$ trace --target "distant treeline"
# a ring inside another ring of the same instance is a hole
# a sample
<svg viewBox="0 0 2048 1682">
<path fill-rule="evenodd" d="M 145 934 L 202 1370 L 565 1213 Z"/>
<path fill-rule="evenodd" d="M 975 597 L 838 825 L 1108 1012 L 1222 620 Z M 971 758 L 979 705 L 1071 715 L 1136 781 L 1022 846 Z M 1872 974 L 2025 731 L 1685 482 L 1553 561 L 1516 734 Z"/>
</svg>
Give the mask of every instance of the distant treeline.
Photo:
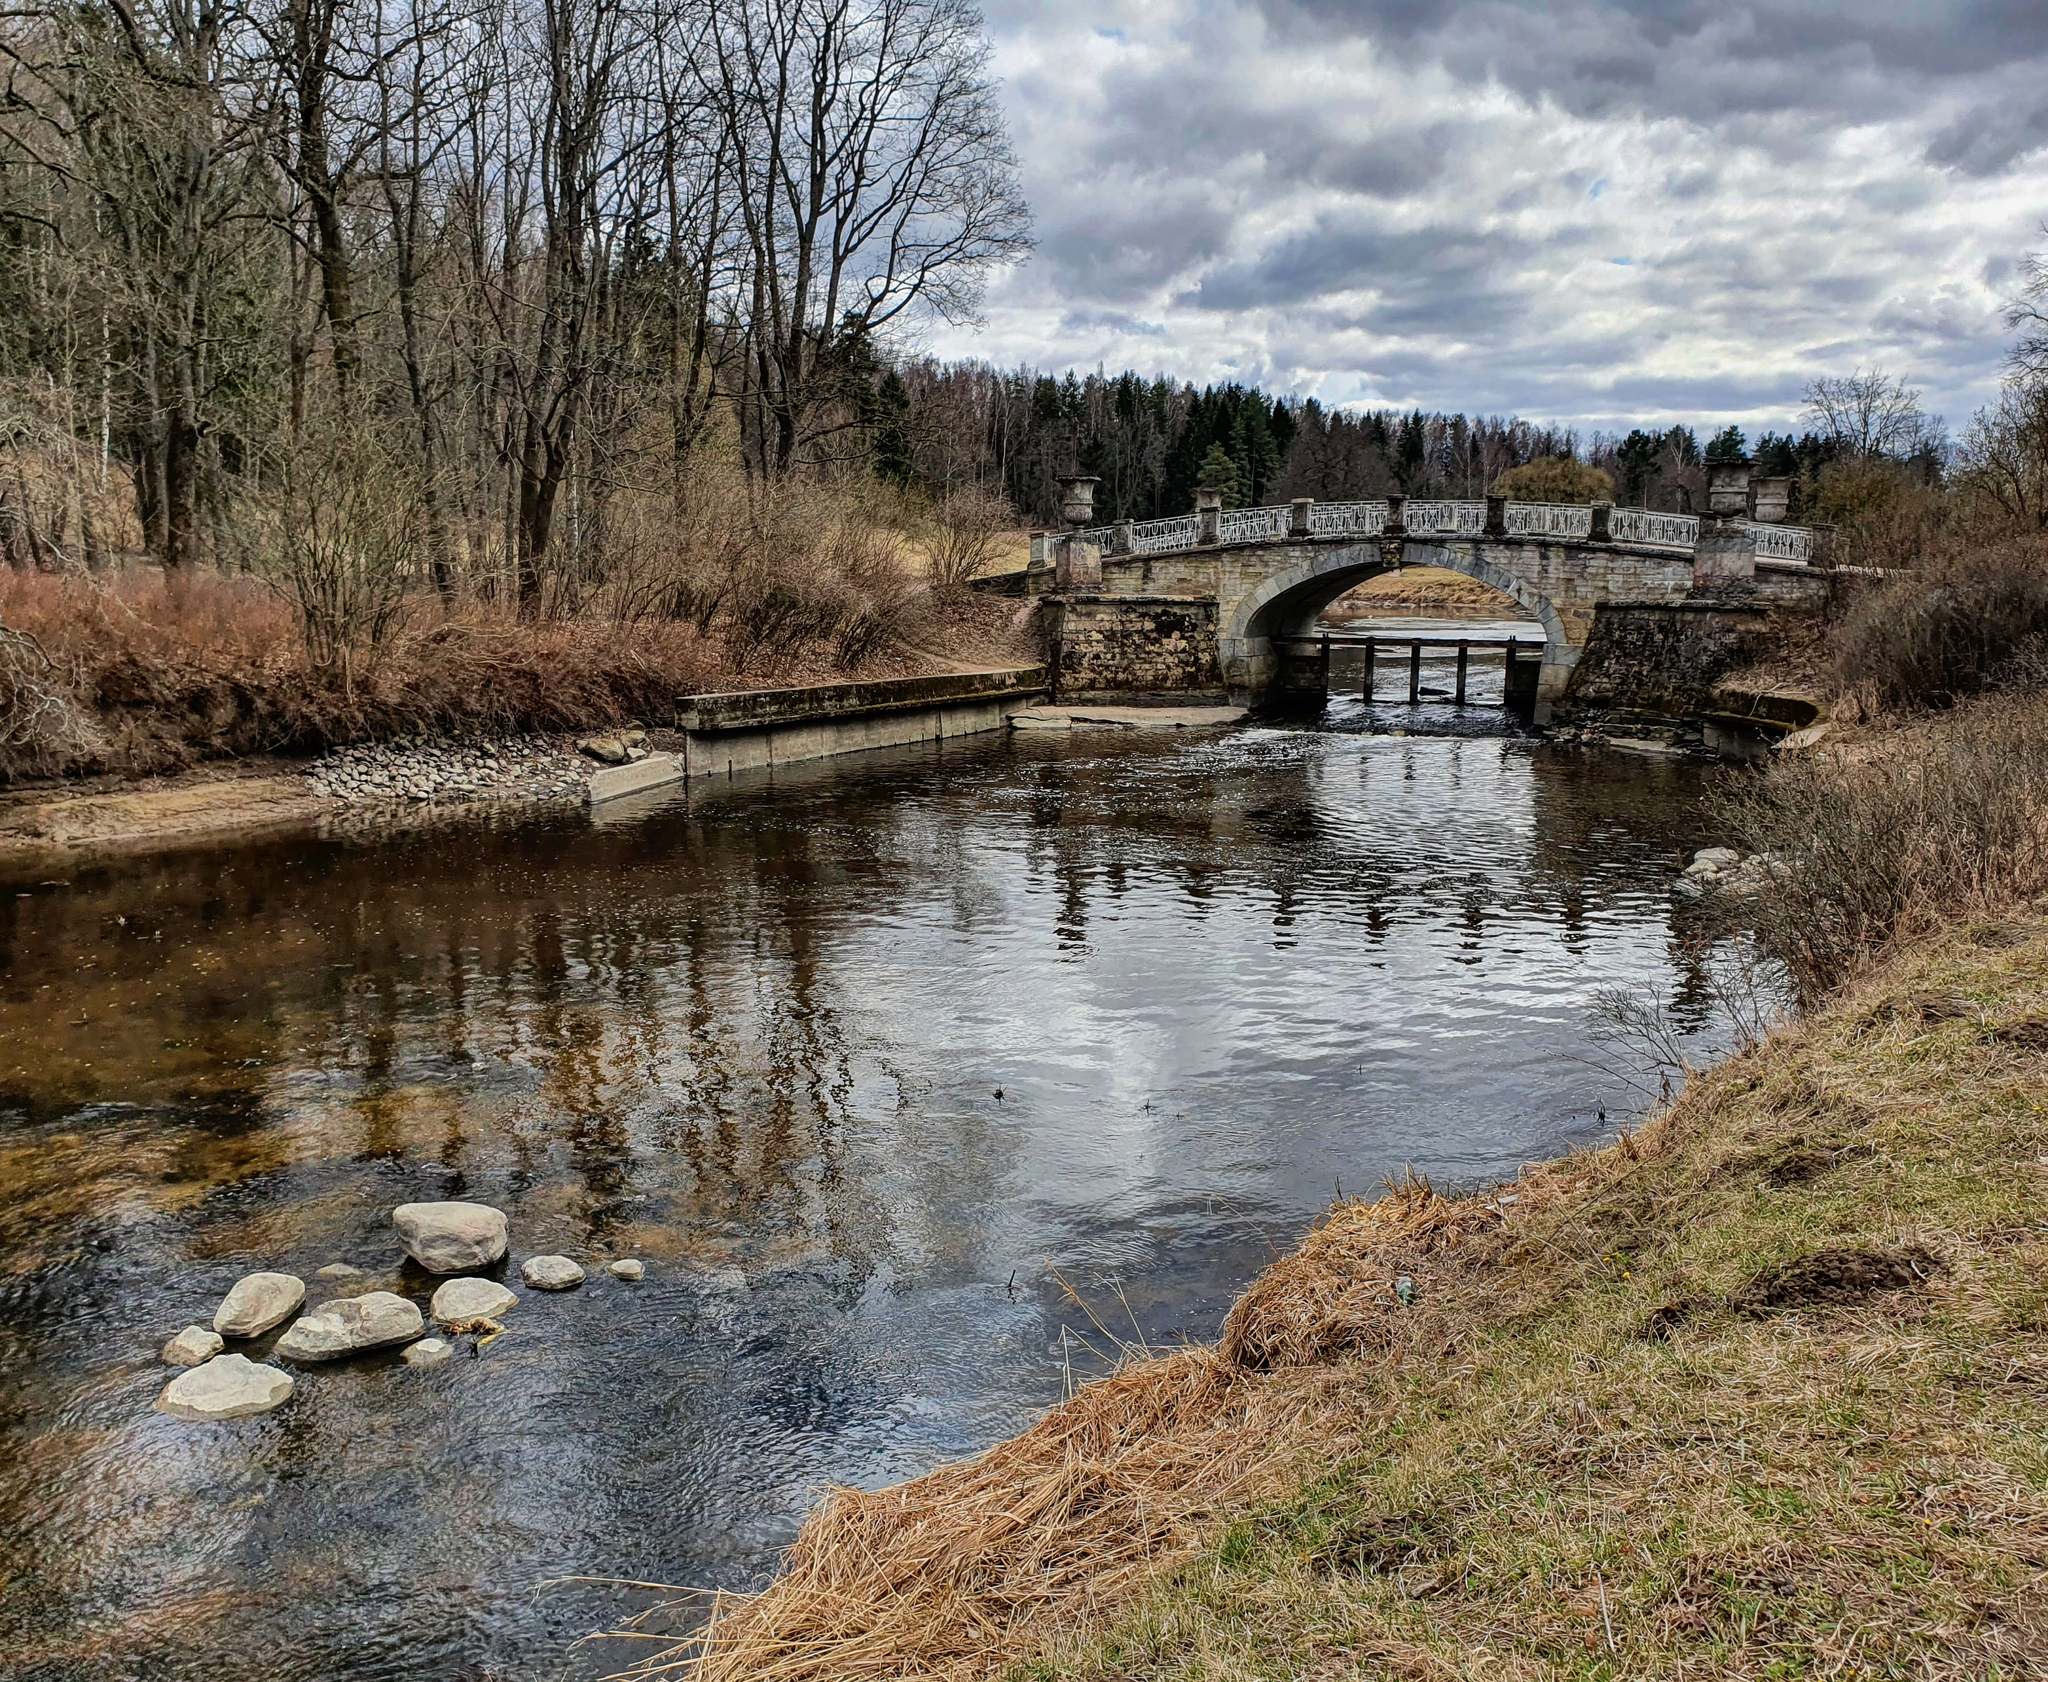
<svg viewBox="0 0 2048 1682">
<path fill-rule="evenodd" d="M 1056 521 L 1059 478 L 1079 471 L 1098 477 L 1097 512 L 1105 520 L 1156 518 L 1189 510 L 1198 484 L 1219 485 L 1231 506 L 1262 505 L 1302 496 L 1326 500 L 1388 494 L 1476 499 L 1505 472 L 1533 461 L 1568 457 L 1607 473 L 1622 504 L 1685 512 L 1698 504 L 1707 460 L 1747 453 L 1762 474 L 1794 475 L 1794 506 L 1829 464 L 1859 451 L 1840 428 L 1748 437 L 1736 426 L 1702 437 L 1690 426 L 1593 433 L 1512 417 L 1415 410 L 1329 408 L 1314 398 L 1277 397 L 1239 383 L 1201 387 L 1131 372 L 1058 375 L 1027 367 L 1005 372 L 985 363 L 914 360 L 879 375 L 871 418 L 877 472 L 938 493 L 969 479 L 997 483 L 1029 523 Z M 1923 426 L 1902 453 L 1931 477 L 1940 468 L 1941 440 Z"/>
</svg>

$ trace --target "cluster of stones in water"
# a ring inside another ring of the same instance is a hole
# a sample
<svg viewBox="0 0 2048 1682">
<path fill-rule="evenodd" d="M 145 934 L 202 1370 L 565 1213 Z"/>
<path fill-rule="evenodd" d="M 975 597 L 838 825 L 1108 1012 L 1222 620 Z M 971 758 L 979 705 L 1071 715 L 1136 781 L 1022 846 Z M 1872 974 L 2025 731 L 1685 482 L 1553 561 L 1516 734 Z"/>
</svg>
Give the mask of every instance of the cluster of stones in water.
<svg viewBox="0 0 2048 1682">
<path fill-rule="evenodd" d="M 1675 888 L 1684 897 L 1699 899 L 1716 892 L 1738 896 L 1756 893 L 1785 868 L 1778 858 L 1766 852 L 1746 857 L 1734 848 L 1710 847 L 1697 852 L 1678 880 Z"/>
<path fill-rule="evenodd" d="M 388 1290 L 375 1290 L 331 1300 L 302 1315 L 306 1286 L 294 1275 L 267 1271 L 247 1275 L 232 1287 L 214 1315 L 212 1329 L 189 1325 L 163 1345 L 162 1360 L 187 1369 L 164 1386 L 155 1406 L 174 1417 L 194 1421 L 230 1419 L 268 1411 L 291 1397 L 295 1379 L 277 1367 L 222 1352 L 227 1338 L 252 1339 L 290 1321 L 271 1353 L 304 1365 L 402 1344 L 407 1364 L 427 1369 L 452 1359 L 453 1347 L 443 1338 L 422 1338 L 426 1323 L 417 1304 Z M 469 1275 L 469 1270 L 494 1264 L 505 1256 L 510 1235 L 505 1213 L 489 1206 L 462 1202 L 401 1204 L 391 1216 L 408 1255 L 431 1274 L 454 1275 L 437 1288 L 429 1305 L 433 1319 L 446 1329 L 495 1332 L 497 1317 L 518 1304 L 517 1294 L 494 1281 Z M 521 1266 L 522 1281 L 544 1292 L 573 1289 L 585 1281 L 584 1268 L 567 1256 L 529 1257 Z M 645 1265 L 634 1258 L 610 1262 L 607 1271 L 622 1281 L 638 1281 Z M 360 1278 L 360 1271 L 345 1264 L 329 1264 L 316 1275 L 328 1279 Z"/>
</svg>

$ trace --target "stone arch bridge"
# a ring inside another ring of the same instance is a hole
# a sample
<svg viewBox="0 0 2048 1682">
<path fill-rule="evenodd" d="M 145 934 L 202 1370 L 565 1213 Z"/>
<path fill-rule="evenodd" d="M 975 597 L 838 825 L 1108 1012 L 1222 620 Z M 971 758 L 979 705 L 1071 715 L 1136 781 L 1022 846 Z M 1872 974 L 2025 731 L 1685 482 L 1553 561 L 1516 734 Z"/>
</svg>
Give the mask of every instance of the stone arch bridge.
<svg viewBox="0 0 2048 1682">
<path fill-rule="evenodd" d="M 1540 665 L 1516 678 L 1540 720 L 1572 693 L 1574 676 L 1602 621 L 1621 611 L 1655 609 L 1704 635 L 1715 617 L 1814 605 L 1825 590 L 1813 530 L 1782 524 L 1783 502 L 1768 479 L 1753 493 L 1746 463 L 1714 464 L 1706 515 L 1485 500 L 1318 502 L 1226 511 L 1205 491 L 1194 514 L 1156 521 L 1091 527 L 1035 539 L 1026 591 L 1040 596 L 1057 688 L 1063 696 L 1223 692 L 1239 702 L 1319 688 L 1327 673 L 1299 657 L 1323 609 L 1354 586 L 1384 571 L 1411 564 L 1443 567 L 1482 582 L 1514 600 L 1545 633 Z M 1089 506 L 1090 485 L 1066 504 L 1070 520 Z"/>
</svg>

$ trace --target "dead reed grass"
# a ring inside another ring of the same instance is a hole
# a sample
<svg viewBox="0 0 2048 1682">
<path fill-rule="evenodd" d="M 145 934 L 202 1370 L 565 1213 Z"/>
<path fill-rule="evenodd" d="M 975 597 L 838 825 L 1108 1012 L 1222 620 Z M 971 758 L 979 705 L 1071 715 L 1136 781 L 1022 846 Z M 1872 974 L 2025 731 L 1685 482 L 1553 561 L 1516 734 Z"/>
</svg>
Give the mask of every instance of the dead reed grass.
<svg viewBox="0 0 2048 1682">
<path fill-rule="evenodd" d="M 1029 1648 L 1047 1619 L 1080 1622 L 1123 1602 L 1161 1569 L 1196 1553 L 1230 1514 L 1289 1486 L 1349 1448 L 1356 1424 L 1356 1370 L 1343 1364 L 1366 1355 L 1396 1364 L 1422 1345 L 1441 1360 L 1454 1344 L 1455 1278 L 1483 1270 L 1484 1257 L 1463 1254 L 1474 1239 L 1500 1233 L 1502 1206 L 1489 1200 L 1448 1198 L 1410 1178 L 1378 1200 L 1338 1204 L 1295 1252 L 1268 1267 L 1233 1308 L 1218 1346 L 1132 1360 L 1047 1412 L 1033 1427 L 982 1455 L 883 1491 L 836 1490 L 805 1524 L 772 1585 L 757 1596 L 718 1595 L 702 1632 L 625 1672 L 631 1678 L 685 1676 L 701 1682 L 867 1682 L 871 1679 L 988 1677 L 992 1656 Z M 1579 1170 L 1563 1165 L 1523 1188 L 1529 1204 L 1561 1197 Z"/>
<path fill-rule="evenodd" d="M 1408 1180 L 1375 1201 L 1342 1203 L 1239 1299 L 1216 1347 L 1139 1360 L 1082 1389 L 1013 1441 L 890 1490 L 835 1493 L 804 1526 L 776 1580 L 756 1596 L 718 1596 L 702 1631 L 625 1673 L 713 1682 L 1049 1681 L 1212 1682 L 1366 1674 L 1438 1679 L 1486 1674 L 1612 1682 L 1614 1676 L 2007 1675 L 2047 1627 L 2048 1515 L 2019 1372 L 2048 1358 L 2038 1285 L 2048 1218 L 2048 1149 L 2036 1095 L 2048 1053 L 2048 925 L 1998 921 L 1934 944 L 1693 1084 L 1670 1109 L 1610 1146 L 1528 1168 L 1509 1188 L 1456 1198 Z"/>
<path fill-rule="evenodd" d="M 772 1588 L 756 1597 L 721 1596 L 703 1634 L 629 1671 L 635 1678 L 685 1674 L 712 1682 L 862 1682 L 871 1678 L 986 1674 L 988 1655 L 1024 1644 L 1038 1619 L 1116 1602 L 1162 1564 L 1184 1557 L 1210 1533 L 1220 1513 L 1284 1482 L 1310 1421 L 1326 1413 L 1317 1377 L 1256 1378 L 1203 1349 L 1133 1363 L 1085 1387 L 1027 1431 L 979 1457 L 887 1490 L 835 1492 L 803 1529 Z"/>
<path fill-rule="evenodd" d="M 419 600 L 369 663 L 352 668 L 310 659 L 291 605 L 257 578 L 204 571 L 171 588 L 152 570 L 60 574 L 0 568 L 0 624 L 10 635 L 0 654 L 0 786 L 60 778 L 163 775 L 217 759 L 314 753 L 339 744 L 423 734 L 465 736 L 524 731 L 573 731 L 629 720 L 665 724 L 681 699 L 709 690 L 896 675 L 933 668 L 930 646 L 943 645 L 956 662 L 1017 658 L 1008 623 L 1011 604 L 965 595 L 933 600 L 905 622 L 849 612 L 814 615 L 795 631 L 728 633 L 722 623 L 671 617 L 567 619 L 522 623 L 482 602 L 447 609 Z"/>
</svg>

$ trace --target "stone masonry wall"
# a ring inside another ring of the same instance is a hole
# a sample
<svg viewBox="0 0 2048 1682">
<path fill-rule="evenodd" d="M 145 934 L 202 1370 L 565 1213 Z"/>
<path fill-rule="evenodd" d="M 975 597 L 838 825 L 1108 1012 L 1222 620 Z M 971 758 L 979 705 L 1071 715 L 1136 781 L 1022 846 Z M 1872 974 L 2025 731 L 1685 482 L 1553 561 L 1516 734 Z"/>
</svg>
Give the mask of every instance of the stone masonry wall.
<svg viewBox="0 0 2048 1682">
<path fill-rule="evenodd" d="M 1215 693 L 1223 687 L 1218 662 L 1216 603 L 1201 598 L 1087 594 L 1065 597 L 1055 605 L 1056 621 L 1049 628 L 1055 662 L 1055 696 L 1062 699 L 1092 695 Z"/>
<path fill-rule="evenodd" d="M 1619 713 L 1681 719 L 1711 710 L 1714 685 L 1729 672 L 1755 659 L 1769 646 L 1775 617 L 1766 607 L 1695 604 L 1672 606 L 1609 606 L 1597 612 L 1585 649 L 1572 675 L 1560 710 L 1581 715 Z"/>
</svg>

